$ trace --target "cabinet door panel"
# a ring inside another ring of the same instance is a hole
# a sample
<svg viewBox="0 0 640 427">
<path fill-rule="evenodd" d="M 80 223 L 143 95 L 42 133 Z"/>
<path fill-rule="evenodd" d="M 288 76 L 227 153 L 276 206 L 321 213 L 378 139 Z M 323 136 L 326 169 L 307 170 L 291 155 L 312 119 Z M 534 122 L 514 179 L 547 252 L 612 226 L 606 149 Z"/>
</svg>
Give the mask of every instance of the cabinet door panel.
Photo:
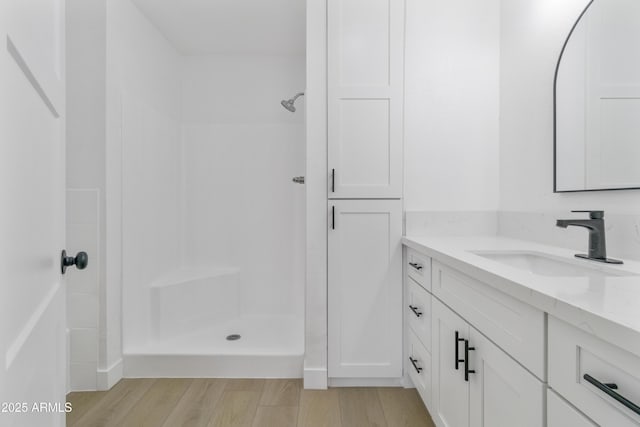
<svg viewBox="0 0 640 427">
<path fill-rule="evenodd" d="M 401 253 L 402 209 L 400 201 L 374 201 L 342 200 L 329 203 L 329 301 L 328 358 L 329 376 L 335 378 L 355 378 L 402 377 L 402 266 Z"/>
<path fill-rule="evenodd" d="M 432 360 L 433 366 L 432 370 L 433 382 L 433 406 L 430 410 L 432 416 L 438 427 L 464 427 L 469 426 L 469 386 L 464 380 L 464 363 L 459 363 L 459 369 L 455 370 L 456 350 L 458 345 L 460 359 L 463 355 L 464 349 L 464 342 L 455 343 L 456 331 L 461 338 L 469 338 L 469 327 L 466 322 L 434 297 L 432 304 L 433 314 L 433 328 L 432 341 L 433 345 Z"/>
<path fill-rule="evenodd" d="M 404 16 L 404 2 L 400 0 L 328 0 L 328 135 L 329 197 L 333 199 L 376 198 L 402 198 L 403 86 Z"/>
<path fill-rule="evenodd" d="M 595 427 L 597 426 L 577 410 L 563 400 L 553 391 L 549 389 L 547 396 L 547 427 Z"/>
<path fill-rule="evenodd" d="M 544 423 L 543 403 L 544 387 L 542 383 L 499 348 L 476 330 L 471 327 L 470 338 L 470 346 L 474 348 L 469 355 L 469 369 L 474 370 L 469 379 L 470 389 L 470 427 L 511 427 L 515 426 L 524 427 L 542 427 Z"/>
</svg>

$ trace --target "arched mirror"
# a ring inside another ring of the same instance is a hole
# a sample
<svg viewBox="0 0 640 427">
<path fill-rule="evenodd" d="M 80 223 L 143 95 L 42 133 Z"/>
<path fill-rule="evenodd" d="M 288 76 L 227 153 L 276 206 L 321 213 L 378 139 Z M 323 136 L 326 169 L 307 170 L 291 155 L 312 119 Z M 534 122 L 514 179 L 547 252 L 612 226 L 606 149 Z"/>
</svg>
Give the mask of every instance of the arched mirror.
<svg viewBox="0 0 640 427">
<path fill-rule="evenodd" d="M 561 192 L 629 189 L 640 188 L 640 0 L 593 0 L 579 17 L 564 46 L 558 62 L 555 81 L 555 192 Z"/>
</svg>

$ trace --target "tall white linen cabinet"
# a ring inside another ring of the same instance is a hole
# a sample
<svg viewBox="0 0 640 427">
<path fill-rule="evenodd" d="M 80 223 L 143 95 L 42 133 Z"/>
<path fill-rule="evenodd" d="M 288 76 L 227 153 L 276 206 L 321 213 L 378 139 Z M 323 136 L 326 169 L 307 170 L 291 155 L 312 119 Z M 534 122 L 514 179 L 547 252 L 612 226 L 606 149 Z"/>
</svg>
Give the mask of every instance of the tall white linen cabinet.
<svg viewBox="0 0 640 427">
<path fill-rule="evenodd" d="M 403 369 L 402 298 L 402 179 L 404 76 L 404 46 L 405 0 L 328 0 L 327 80 L 328 102 L 328 373 L 330 384 L 343 385 L 383 382 L 401 378 Z"/>
</svg>

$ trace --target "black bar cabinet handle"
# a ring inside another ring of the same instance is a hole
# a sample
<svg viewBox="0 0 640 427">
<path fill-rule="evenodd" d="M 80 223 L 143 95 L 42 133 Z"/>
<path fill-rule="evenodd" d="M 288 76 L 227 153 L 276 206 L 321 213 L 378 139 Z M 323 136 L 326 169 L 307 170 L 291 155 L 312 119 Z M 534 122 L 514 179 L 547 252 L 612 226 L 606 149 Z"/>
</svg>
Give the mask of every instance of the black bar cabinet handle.
<svg viewBox="0 0 640 427">
<path fill-rule="evenodd" d="M 410 263 L 408 264 L 417 270 L 422 270 L 423 268 L 423 266 L 417 263 Z"/>
<path fill-rule="evenodd" d="M 331 181 L 332 179 L 331 189 L 332 193 L 335 193 L 335 169 L 332 169 L 332 176 Z"/>
<path fill-rule="evenodd" d="M 469 340 L 464 340 L 465 342 L 465 361 L 464 359 L 465 365 L 465 381 L 468 382 L 469 380 L 469 374 L 475 374 L 475 370 L 473 370 L 469 369 L 469 352 L 475 350 L 475 347 L 473 347 L 469 346 Z"/>
<path fill-rule="evenodd" d="M 411 362 L 413 366 L 417 372 L 418 373 L 422 373 L 420 372 L 424 369 L 417 365 L 418 360 L 411 357 L 409 357 L 409 359 Z"/>
<path fill-rule="evenodd" d="M 409 306 L 409 307 L 413 312 L 416 316 L 416 317 L 420 317 L 424 314 L 422 312 L 418 311 L 418 307 L 417 307 L 410 305 Z"/>
<path fill-rule="evenodd" d="M 335 206 L 332 206 L 332 230 L 335 230 Z"/>
<path fill-rule="evenodd" d="M 464 341 L 466 341 L 464 339 L 459 337 L 459 332 L 455 330 L 455 344 L 454 342 L 455 348 L 455 369 L 458 370 L 459 368 L 459 363 L 466 361 L 462 359 L 459 359 L 459 342 Z"/>
<path fill-rule="evenodd" d="M 615 391 L 613 390 L 617 389 L 617 385 L 613 384 L 606 384 L 602 383 L 593 377 L 586 373 L 583 377 L 585 380 L 593 385 L 601 391 L 609 396 L 635 413 L 640 415 L 640 407 Z"/>
</svg>

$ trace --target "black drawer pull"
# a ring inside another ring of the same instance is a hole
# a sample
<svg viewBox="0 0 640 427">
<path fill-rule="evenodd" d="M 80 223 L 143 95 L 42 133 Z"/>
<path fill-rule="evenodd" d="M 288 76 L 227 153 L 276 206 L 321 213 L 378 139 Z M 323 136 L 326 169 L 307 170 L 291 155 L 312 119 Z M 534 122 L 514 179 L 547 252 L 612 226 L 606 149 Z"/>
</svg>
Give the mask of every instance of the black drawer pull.
<svg viewBox="0 0 640 427">
<path fill-rule="evenodd" d="M 332 206 L 332 230 L 335 230 L 335 206 Z"/>
<path fill-rule="evenodd" d="M 334 193 L 335 193 L 335 169 L 332 169 L 331 182 L 331 192 Z"/>
<path fill-rule="evenodd" d="M 459 359 L 459 342 L 465 341 L 464 339 L 459 337 L 459 332 L 455 330 L 455 344 L 454 342 L 455 348 L 455 369 L 458 370 L 459 368 L 459 363 L 466 361 L 463 359 Z"/>
<path fill-rule="evenodd" d="M 411 362 L 413 366 L 417 372 L 418 373 L 422 373 L 420 372 L 424 369 L 417 365 L 418 360 L 411 357 L 409 357 L 409 359 Z"/>
<path fill-rule="evenodd" d="M 606 384 L 602 383 L 593 377 L 587 374 L 586 373 L 583 377 L 585 380 L 593 385 L 601 391 L 609 396 L 635 413 L 640 415 L 640 407 L 615 391 L 613 390 L 617 389 L 617 384 Z"/>
<path fill-rule="evenodd" d="M 465 340 L 465 381 L 468 382 L 469 380 L 469 374 L 476 374 L 475 370 L 470 370 L 469 367 L 469 352 L 475 350 L 475 348 L 469 346 L 469 340 Z"/>
<path fill-rule="evenodd" d="M 413 267 L 415 269 L 419 271 L 423 269 L 423 266 L 417 263 L 409 263 L 409 265 Z"/>
<path fill-rule="evenodd" d="M 423 314 L 422 312 L 418 311 L 418 307 L 417 307 L 410 305 L 409 306 L 409 307 L 418 318 L 422 316 Z"/>
</svg>

